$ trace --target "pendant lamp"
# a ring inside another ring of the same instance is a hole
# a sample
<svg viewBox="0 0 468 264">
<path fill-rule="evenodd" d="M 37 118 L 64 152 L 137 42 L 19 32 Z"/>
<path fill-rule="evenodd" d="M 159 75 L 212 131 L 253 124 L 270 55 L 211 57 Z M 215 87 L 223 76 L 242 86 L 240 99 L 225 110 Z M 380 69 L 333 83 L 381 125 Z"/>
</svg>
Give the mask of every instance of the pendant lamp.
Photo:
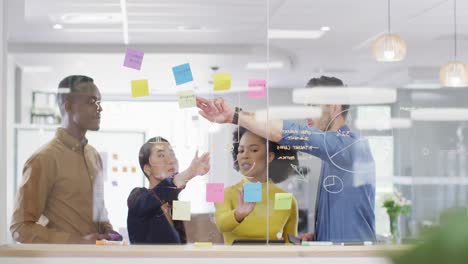
<svg viewBox="0 0 468 264">
<path fill-rule="evenodd" d="M 401 61 L 405 58 L 407 49 L 406 48 L 406 44 L 402 38 L 399 35 L 391 33 L 391 25 L 390 4 L 390 0 L 388 0 L 388 33 L 382 35 L 375 40 L 373 44 L 373 53 L 376 60 L 382 62 L 392 62 Z"/>
<path fill-rule="evenodd" d="M 440 74 L 440 80 L 443 86 L 448 87 L 468 87 L 468 66 L 462 62 L 457 60 L 457 29 L 456 0 L 454 0 L 454 60 L 447 63 L 441 67 Z"/>
</svg>

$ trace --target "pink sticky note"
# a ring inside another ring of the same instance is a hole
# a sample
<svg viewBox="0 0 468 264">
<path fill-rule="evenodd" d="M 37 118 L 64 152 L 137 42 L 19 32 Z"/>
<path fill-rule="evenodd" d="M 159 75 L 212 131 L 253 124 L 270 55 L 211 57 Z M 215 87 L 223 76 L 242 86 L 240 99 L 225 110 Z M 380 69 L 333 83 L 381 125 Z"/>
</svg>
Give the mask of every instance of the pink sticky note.
<svg viewBox="0 0 468 264">
<path fill-rule="evenodd" d="M 224 202 L 224 184 L 222 183 L 207 183 L 206 194 L 206 198 L 207 202 Z"/>
<path fill-rule="evenodd" d="M 256 98 L 254 99 L 261 98 L 262 98 L 266 96 L 266 81 L 264 80 L 257 80 L 253 79 L 248 81 L 248 96 L 251 98 Z"/>
<path fill-rule="evenodd" d="M 144 52 L 142 51 L 137 50 L 129 48 L 127 48 L 123 66 L 130 68 L 137 69 L 135 70 L 140 70 L 144 54 Z"/>
</svg>

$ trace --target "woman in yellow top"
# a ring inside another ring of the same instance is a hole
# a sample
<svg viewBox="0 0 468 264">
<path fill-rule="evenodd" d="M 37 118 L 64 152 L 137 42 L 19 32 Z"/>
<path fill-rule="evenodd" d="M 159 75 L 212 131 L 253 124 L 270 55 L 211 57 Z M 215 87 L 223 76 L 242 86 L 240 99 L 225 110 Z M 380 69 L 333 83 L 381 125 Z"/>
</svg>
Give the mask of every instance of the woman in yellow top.
<svg viewBox="0 0 468 264">
<path fill-rule="evenodd" d="M 268 140 L 269 147 L 267 156 L 266 140 L 242 128 L 234 132 L 234 142 L 240 142 L 234 144 L 233 157 L 235 161 L 233 167 L 246 177 L 238 183 L 225 189 L 225 196 L 224 203 L 215 203 L 216 211 L 215 215 L 217 228 L 223 233 L 225 244 L 232 244 L 234 240 L 283 240 L 288 242 L 288 234 L 297 236 L 298 220 L 298 208 L 296 200 L 293 196 L 290 210 L 274 210 L 276 193 L 287 193 L 275 184 L 284 180 L 293 172 L 291 164 L 297 165 L 297 152 L 292 150 L 284 150 L 275 143 Z M 247 182 L 260 182 L 262 186 L 262 202 L 244 202 L 243 184 Z M 267 177 L 267 163 L 269 170 L 269 177 Z"/>
</svg>

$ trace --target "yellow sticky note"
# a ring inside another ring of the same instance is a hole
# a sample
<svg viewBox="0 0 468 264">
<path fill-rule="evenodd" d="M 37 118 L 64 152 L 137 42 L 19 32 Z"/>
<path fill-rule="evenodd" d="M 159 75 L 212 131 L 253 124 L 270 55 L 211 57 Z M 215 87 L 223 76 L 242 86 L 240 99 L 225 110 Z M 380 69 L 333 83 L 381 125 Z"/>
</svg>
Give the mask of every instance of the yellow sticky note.
<svg viewBox="0 0 468 264">
<path fill-rule="evenodd" d="M 172 219 L 175 220 L 190 221 L 191 219 L 191 207 L 190 202 L 186 201 L 180 201 L 176 200 L 172 202 L 174 203 L 173 204 Z"/>
<path fill-rule="evenodd" d="M 191 90 L 185 90 L 187 91 L 182 91 L 177 93 L 178 98 L 179 108 L 185 108 L 196 107 L 196 98 L 194 92 Z"/>
<path fill-rule="evenodd" d="M 275 204 L 274 209 L 277 210 L 287 210 L 291 209 L 292 201 L 293 197 L 291 193 L 276 193 L 275 196 Z"/>
<path fill-rule="evenodd" d="M 231 75 L 227 73 L 217 73 L 219 74 L 214 74 L 213 80 L 214 84 L 214 89 L 215 91 L 228 90 L 231 88 Z"/>
<path fill-rule="evenodd" d="M 148 80 L 133 80 L 131 81 L 132 97 L 138 97 L 149 96 Z"/>
<path fill-rule="evenodd" d="M 211 243 L 213 242 L 196 242 L 195 241 L 194 246 L 207 247 L 214 245 Z"/>
</svg>

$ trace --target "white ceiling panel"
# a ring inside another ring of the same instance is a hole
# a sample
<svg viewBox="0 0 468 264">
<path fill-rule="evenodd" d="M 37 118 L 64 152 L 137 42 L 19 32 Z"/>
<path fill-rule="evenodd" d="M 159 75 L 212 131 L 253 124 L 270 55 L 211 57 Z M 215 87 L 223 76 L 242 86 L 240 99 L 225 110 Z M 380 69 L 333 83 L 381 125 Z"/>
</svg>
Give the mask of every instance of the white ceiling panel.
<svg viewBox="0 0 468 264">
<path fill-rule="evenodd" d="M 237 46 L 245 51 L 256 47 L 269 46 L 273 54 L 287 60 L 291 66 L 287 70 L 275 72 L 270 83 L 277 87 L 301 87 L 311 75 L 327 74 L 339 76 L 349 84 L 403 85 L 414 80 L 415 76 L 409 73 L 410 67 L 437 68 L 452 58 L 453 48 L 453 0 L 391 0 L 391 27 L 393 32 L 400 34 L 407 44 L 409 54 L 403 62 L 390 64 L 376 63 L 372 56 L 371 45 L 374 38 L 387 30 L 387 0 L 163 0 L 125 0 L 127 13 L 122 13 L 121 0 L 7 0 L 9 12 L 8 22 L 10 48 L 14 50 L 29 49 L 48 52 L 78 49 L 93 49 L 97 52 L 113 53 L 124 48 L 124 21 L 128 22 L 128 38 L 130 46 L 150 47 L 147 52 L 176 51 L 183 53 L 221 53 Z M 332 29 L 316 40 L 283 39 L 267 40 L 267 29 L 318 30 L 323 26 L 328 26 Z M 459 59 L 468 62 L 468 0 L 458 0 L 458 33 Z M 266 60 L 266 50 L 250 52 L 243 62 Z M 229 65 L 229 56 L 224 56 L 218 63 Z M 52 25 L 62 23 L 63 29 L 55 30 Z"/>
</svg>

